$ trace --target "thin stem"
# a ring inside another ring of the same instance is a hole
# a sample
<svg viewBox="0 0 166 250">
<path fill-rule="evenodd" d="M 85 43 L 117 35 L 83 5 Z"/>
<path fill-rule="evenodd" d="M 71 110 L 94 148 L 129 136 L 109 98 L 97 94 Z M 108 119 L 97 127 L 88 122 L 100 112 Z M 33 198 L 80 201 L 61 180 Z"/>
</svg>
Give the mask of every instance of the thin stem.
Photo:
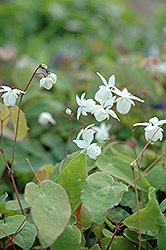
<svg viewBox="0 0 166 250">
<path fill-rule="evenodd" d="M 137 208 L 138 220 L 139 234 L 139 245 L 138 250 L 140 250 L 141 246 L 141 231 L 140 218 L 139 207 L 138 194 L 136 184 L 135 175 L 134 168 L 130 168 L 132 169 L 134 184 L 135 188 L 136 200 Z"/>
<path fill-rule="evenodd" d="M 112 206 L 108 211 L 102 223 L 103 224 L 101 224 L 96 237 L 94 245 L 95 244 L 96 244 L 99 237 L 99 235 L 102 229 L 102 227 L 106 219 L 112 208 Z"/>
<path fill-rule="evenodd" d="M 3 121 L 1 119 L 1 147 L 3 151 Z"/>
<path fill-rule="evenodd" d="M 122 221 L 120 221 L 117 225 L 115 229 L 114 233 L 106 249 L 107 250 L 109 250 L 110 247 L 116 234 L 116 233 L 120 227 L 121 226 L 119 226 Z M 124 225 L 123 223 L 122 227 Z"/>
<path fill-rule="evenodd" d="M 113 211 L 115 222 L 115 223 L 117 227 L 117 222 L 115 212 L 115 208 L 113 206 Z"/>
<path fill-rule="evenodd" d="M 15 181 L 13 175 L 12 171 L 11 169 L 10 174 L 13 184 L 17 198 L 21 211 L 23 215 L 25 215 L 23 209 L 21 202 L 19 197 L 18 192 Z"/>
<path fill-rule="evenodd" d="M 141 173 L 141 176 L 145 173 L 159 161 L 166 153 L 166 151 L 164 151 L 152 164 Z M 134 183 L 134 179 L 128 186 L 128 188 Z M 135 182 L 139 177 L 139 176 L 135 178 Z M 125 192 L 124 190 L 122 194 Z"/>
<path fill-rule="evenodd" d="M 21 108 L 22 100 L 24 95 L 22 92 L 20 99 L 18 112 L 16 125 L 15 134 L 14 142 L 13 151 L 12 158 L 11 167 L 11 171 L 13 168 L 14 158 L 15 154 L 16 144 L 18 131 L 19 121 Z M 38 68 L 43 68 L 42 65 L 39 65 L 34 72 L 27 85 L 24 90 L 24 92 L 26 92 L 32 81 L 36 74 L 36 72 L 40 69 Z"/>
</svg>

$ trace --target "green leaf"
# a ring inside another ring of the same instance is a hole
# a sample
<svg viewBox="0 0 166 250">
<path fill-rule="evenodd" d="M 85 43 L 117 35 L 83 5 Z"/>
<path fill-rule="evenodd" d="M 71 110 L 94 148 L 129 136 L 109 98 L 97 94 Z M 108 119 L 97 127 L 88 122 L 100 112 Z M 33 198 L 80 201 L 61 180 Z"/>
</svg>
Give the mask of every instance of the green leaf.
<svg viewBox="0 0 166 250">
<path fill-rule="evenodd" d="M 70 203 L 67 195 L 63 187 L 56 183 L 52 181 L 48 180 L 44 180 L 39 186 L 32 182 L 27 184 L 25 190 L 25 198 L 31 205 L 31 210 L 33 219 L 39 231 L 39 238 L 42 245 L 46 247 L 50 246 L 64 230 L 69 220 L 71 212 Z"/>
<path fill-rule="evenodd" d="M 73 153 L 68 156 L 67 157 L 65 160 L 64 167 L 63 164 L 64 160 L 63 159 L 55 169 L 50 177 L 50 180 L 55 181 L 56 181 L 56 180 L 58 176 L 61 172 L 62 167 L 63 165 L 63 170 L 65 169 L 72 160 L 80 154 L 80 152 L 75 152 Z"/>
<path fill-rule="evenodd" d="M 0 221 L 0 227 L 6 234 L 10 236 L 10 235 L 14 234 L 26 218 L 25 216 L 21 215 L 16 215 L 8 217 L 7 218 L 5 221 L 1 220 Z M 0 239 L 6 237 L 6 236 L 1 230 L 0 233 Z M 20 229 L 25 225 L 23 224 L 21 228 Z"/>
<path fill-rule="evenodd" d="M 165 225 L 161 225 L 160 229 L 158 233 L 157 242 L 159 249 L 160 250 L 165 250 L 166 244 L 166 223 Z"/>
<path fill-rule="evenodd" d="M 104 155 L 100 155 L 97 160 L 96 163 L 99 169 L 114 176 L 115 177 L 124 181 L 130 184 L 133 180 L 133 176 L 132 171 L 130 165 L 131 162 L 129 162 L 119 157 L 115 156 L 109 158 Z M 147 192 L 150 185 L 144 176 L 141 176 L 143 190 Z M 141 190 L 139 178 L 136 182 L 138 190 L 139 188 Z M 138 177 L 138 171 L 135 167 L 134 172 L 135 170 L 135 177 Z M 133 185 L 134 187 L 134 184 Z"/>
<path fill-rule="evenodd" d="M 23 139 L 26 135 L 29 128 L 28 129 L 27 122 L 25 116 L 25 115 L 21 109 L 20 111 L 19 122 L 18 129 L 17 140 L 19 140 Z M 16 128 L 18 113 L 19 108 L 15 105 L 12 108 L 12 113 L 11 115 L 14 127 L 15 130 Z"/>
<path fill-rule="evenodd" d="M 20 210 L 20 206 L 17 200 L 10 200 L 12 201 L 8 201 L 5 206 L 6 209 L 11 210 Z M 23 209 L 30 207 L 29 203 L 24 200 L 21 200 L 21 202 Z"/>
<path fill-rule="evenodd" d="M 0 198 L 0 206 L 8 196 L 8 195 L 5 191 L 5 194 L 1 195 Z"/>
<path fill-rule="evenodd" d="M 34 224 L 33 224 L 29 222 L 27 220 L 25 225 L 19 233 L 14 237 L 13 242 L 19 246 L 23 249 L 25 250 L 29 250 L 32 246 L 37 234 L 37 230 Z"/>
<path fill-rule="evenodd" d="M 160 207 L 162 212 L 165 212 L 166 208 L 166 199 L 165 199 L 161 202 Z"/>
<path fill-rule="evenodd" d="M 149 200 L 149 201 L 145 209 L 140 210 L 140 216 L 141 230 L 159 230 L 161 225 L 166 223 L 166 220 L 164 216 L 159 207 L 159 205 L 155 196 L 155 188 L 151 187 L 150 186 L 148 194 Z M 138 214 L 137 212 L 135 213 L 124 220 L 124 223 L 128 226 L 138 229 Z"/>
<path fill-rule="evenodd" d="M 10 117 L 9 115 L 10 113 L 10 109 L 6 106 L 3 104 L 1 105 L 0 106 L 0 116 L 1 120 L 5 120 L 3 122 L 3 128 L 6 126 Z M 0 130 L 1 128 L 1 121 L 0 123 Z"/>
<path fill-rule="evenodd" d="M 84 205 L 91 213 L 93 219 L 99 224 L 101 224 L 104 219 L 108 209 L 119 203 L 122 197 L 122 191 L 128 191 L 128 190 L 127 186 L 123 184 L 118 182 L 114 182 L 114 179 L 109 175 L 103 172 L 98 172 L 91 175 L 87 178 L 85 183 L 82 189 L 81 198 Z"/>
<path fill-rule="evenodd" d="M 156 191 L 160 188 L 165 179 L 166 175 L 166 168 L 163 168 L 163 166 L 155 166 L 155 167 L 151 169 L 147 172 L 146 173 L 145 175 L 147 179 L 151 185 L 152 186 L 156 188 Z"/>
<path fill-rule="evenodd" d="M 57 239 L 51 247 L 51 250 L 69 250 L 76 250 L 79 245 L 81 241 L 81 233 L 79 229 L 75 226 L 71 224 L 68 224 L 64 231 Z"/>
<path fill-rule="evenodd" d="M 80 217 L 82 224 L 83 228 L 85 229 L 90 228 L 90 227 L 92 223 L 92 218 L 91 214 L 87 208 L 83 205 L 82 204 L 80 211 Z"/>
<path fill-rule="evenodd" d="M 136 247 L 129 241 L 123 237 L 120 236 L 116 238 L 111 245 L 111 250 L 136 250 Z"/>
<path fill-rule="evenodd" d="M 70 202 L 72 210 L 72 212 L 75 210 L 81 201 L 80 196 L 81 198 L 81 194 L 82 186 L 84 183 L 87 177 L 86 159 L 86 155 L 84 154 L 80 154 L 73 159 L 70 162 L 66 167 L 59 175 L 56 180 L 56 183 L 60 184 L 66 191 L 68 195 Z"/>
</svg>

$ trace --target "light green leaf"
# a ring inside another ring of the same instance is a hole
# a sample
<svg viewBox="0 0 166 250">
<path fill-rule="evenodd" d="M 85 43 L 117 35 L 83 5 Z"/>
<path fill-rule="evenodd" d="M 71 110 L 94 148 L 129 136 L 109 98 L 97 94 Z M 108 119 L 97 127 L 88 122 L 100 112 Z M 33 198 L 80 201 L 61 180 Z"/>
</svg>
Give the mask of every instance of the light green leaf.
<svg viewBox="0 0 166 250">
<path fill-rule="evenodd" d="M 17 200 L 10 200 L 12 201 L 8 201 L 5 206 L 6 209 L 11 210 L 20 210 L 20 206 Z M 24 200 L 21 200 L 21 204 L 23 209 L 30 207 L 29 203 Z"/>
<path fill-rule="evenodd" d="M 159 230 L 161 225 L 166 223 L 166 220 L 164 216 L 159 207 L 159 205 L 155 196 L 155 189 L 152 187 L 150 187 L 148 193 L 149 201 L 145 209 L 140 210 L 140 216 L 141 230 Z M 135 213 L 124 220 L 124 223 L 128 226 L 133 227 L 137 229 L 139 228 L 138 225 L 138 214 L 137 212 Z"/>
<path fill-rule="evenodd" d="M 136 250 L 136 247 L 129 241 L 123 237 L 119 236 L 120 237 L 116 237 L 116 238 L 111 245 L 111 250 Z"/>
<path fill-rule="evenodd" d="M 87 208 L 83 205 L 82 204 L 80 211 L 80 217 L 82 224 L 83 228 L 85 229 L 90 228 L 90 227 L 92 223 L 92 218 L 91 214 Z"/>
<path fill-rule="evenodd" d="M 27 220 L 25 225 L 19 233 L 14 237 L 13 242 L 19 246 L 23 249 L 25 250 L 29 250 L 32 246 L 37 234 L 37 230 L 34 224 L 32 224 L 29 222 Z"/>
<path fill-rule="evenodd" d="M 81 241 L 81 233 L 79 229 L 75 226 L 71 224 L 68 224 L 64 231 L 57 239 L 51 247 L 51 250 L 69 250 L 76 250 L 79 245 Z"/>
<path fill-rule="evenodd" d="M 88 176 L 88 177 L 82 189 L 81 198 L 84 205 L 84 206 L 88 208 L 91 213 L 93 220 L 97 222 L 99 224 L 101 224 L 104 219 L 108 209 L 119 203 L 122 197 L 122 191 L 128 191 L 128 190 L 127 186 L 123 184 L 118 182 L 114 182 L 114 179 L 109 175 L 103 172 L 98 172 Z"/>
<path fill-rule="evenodd" d="M 25 216 L 21 215 L 13 215 L 15 216 L 6 217 L 8 218 L 4 221 L 5 220 L 0 220 L 0 227 L 6 234 L 10 236 L 11 235 L 15 233 L 22 223 L 23 223 L 22 227 L 20 229 L 24 226 L 24 225 L 23 221 L 27 218 Z M 0 233 L 0 239 L 6 237 L 6 236 L 1 230 Z"/>
<path fill-rule="evenodd" d="M 23 139 L 26 135 L 29 128 L 28 129 L 27 122 L 25 116 L 25 115 L 21 109 L 20 111 L 19 122 L 18 129 L 17 140 L 19 140 Z M 11 115 L 14 127 L 15 130 L 16 128 L 18 114 L 18 110 L 19 110 L 17 106 L 15 104 L 12 108 L 12 113 Z"/>
<path fill-rule="evenodd" d="M 70 202 L 72 210 L 72 212 L 75 210 L 80 203 L 81 201 L 80 197 L 81 195 L 82 186 L 84 183 L 87 177 L 86 159 L 86 155 L 84 154 L 80 154 L 73 159 L 70 162 L 66 167 L 59 175 L 56 180 L 56 183 L 60 184 L 66 191 L 68 195 Z"/>
<path fill-rule="evenodd" d="M 6 126 L 10 117 L 9 115 L 10 113 L 10 109 L 6 106 L 3 104 L 1 105 L 0 106 L 0 117 L 3 122 L 3 128 Z M 1 128 L 1 121 L 0 123 L 0 130 Z"/>
<path fill-rule="evenodd" d="M 46 247 L 50 246 L 64 230 L 68 222 L 70 217 L 71 211 L 69 200 L 67 195 L 63 187 L 56 183 L 52 181 L 48 180 L 44 180 L 39 186 L 32 182 L 27 184 L 25 190 L 25 198 L 31 205 L 31 210 L 33 219 L 39 231 L 39 238 L 42 245 Z"/>
<path fill-rule="evenodd" d="M 94 245 L 90 250 L 101 250 L 101 249 L 98 245 Z"/>
<path fill-rule="evenodd" d="M 0 206 L 8 196 L 8 195 L 5 191 L 5 194 L 1 195 L 0 198 Z"/>
<path fill-rule="evenodd" d="M 160 250 L 165 250 L 166 246 L 166 223 L 165 225 L 161 225 L 160 229 L 158 233 L 157 242 L 159 249 Z"/>
<path fill-rule="evenodd" d="M 119 179 L 121 179 L 126 182 L 130 184 L 133 180 L 133 176 L 132 171 L 130 166 L 130 162 L 127 161 L 119 157 L 115 156 L 108 158 L 108 157 L 104 155 L 100 155 L 97 160 L 96 163 L 99 169 L 110 174 Z M 147 192 L 150 185 L 144 176 L 141 176 L 143 190 Z M 139 188 L 141 190 L 139 178 L 136 182 L 138 190 Z M 135 170 L 135 177 L 138 177 L 138 171 L 135 167 L 134 172 Z M 134 184 L 133 185 L 134 187 Z"/>
</svg>

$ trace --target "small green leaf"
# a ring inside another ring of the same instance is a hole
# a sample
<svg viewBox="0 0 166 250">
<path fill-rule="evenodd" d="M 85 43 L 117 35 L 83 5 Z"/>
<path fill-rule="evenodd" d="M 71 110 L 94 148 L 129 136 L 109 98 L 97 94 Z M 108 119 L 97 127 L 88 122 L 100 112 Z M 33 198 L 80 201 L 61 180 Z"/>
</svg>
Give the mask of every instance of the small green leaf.
<svg viewBox="0 0 166 250">
<path fill-rule="evenodd" d="M 23 249 L 25 250 L 29 250 L 32 246 L 37 234 L 37 230 L 34 224 L 32 224 L 29 222 L 27 220 L 25 225 L 19 233 L 14 237 L 13 242 L 19 246 Z"/>
<path fill-rule="evenodd" d="M 20 210 L 21 209 L 19 204 L 17 200 L 10 200 L 12 201 L 8 201 L 5 206 L 6 209 L 11 210 Z M 29 203 L 24 200 L 21 200 L 21 204 L 23 209 L 30 207 Z"/>
<path fill-rule="evenodd" d="M 6 234 L 10 236 L 10 235 L 15 233 L 22 223 L 23 223 L 22 227 L 20 229 L 24 226 L 24 225 L 23 221 L 27 218 L 25 216 L 21 215 L 16 215 L 8 217 L 7 218 L 5 221 L 1 220 L 0 221 L 0 227 Z M 0 233 L 0 239 L 6 237 L 6 236 L 1 230 Z"/>
<path fill-rule="evenodd" d="M 108 209 L 119 203 L 122 197 L 122 191 L 128 191 L 128 190 L 127 186 L 123 184 L 118 182 L 114 182 L 114 179 L 109 175 L 103 172 L 99 172 L 92 174 L 87 178 L 85 183 L 82 189 L 81 198 L 84 205 L 84 206 L 88 208 L 91 213 L 93 220 L 94 220 L 99 224 L 101 224 L 104 219 Z"/>
<path fill-rule="evenodd" d="M 60 184 L 66 191 L 68 195 L 70 202 L 72 210 L 72 212 L 76 209 L 79 204 L 80 204 L 81 200 L 80 198 L 81 196 L 82 185 L 83 185 L 87 177 L 86 158 L 85 154 L 80 154 L 73 159 L 70 162 L 66 167 L 59 175 L 56 180 L 56 183 Z"/>
<path fill-rule="evenodd" d="M 155 188 L 151 187 L 150 186 L 148 194 L 149 200 L 149 201 L 145 209 L 140 210 L 140 217 L 141 229 L 144 230 L 159 230 L 161 225 L 166 223 L 166 220 L 164 216 L 159 207 L 159 205 L 155 196 Z M 135 213 L 124 220 L 124 223 L 128 226 L 138 229 L 139 229 L 138 222 L 138 214 L 137 212 Z"/>
<path fill-rule="evenodd" d="M 20 111 L 19 122 L 18 129 L 17 140 L 19 140 L 23 139 L 26 135 L 29 128 L 28 129 L 27 122 L 25 116 L 25 115 L 21 109 Z M 15 105 L 12 108 L 12 113 L 11 115 L 14 127 L 15 130 L 16 128 L 18 113 L 19 108 Z"/>
<path fill-rule="evenodd" d="M 31 205 L 31 210 L 33 219 L 39 231 L 39 238 L 42 245 L 46 247 L 50 246 L 64 230 L 68 222 L 70 217 L 71 211 L 69 200 L 67 195 L 63 187 L 56 183 L 52 181 L 48 180 L 44 180 L 39 186 L 32 182 L 27 184 L 25 190 L 25 198 Z"/>
<path fill-rule="evenodd" d="M 1 195 L 0 198 L 0 206 L 8 196 L 8 195 L 5 191 L 5 194 Z"/>
<path fill-rule="evenodd" d="M 123 237 L 120 236 L 116 238 L 111 245 L 111 250 L 136 250 L 136 247 L 129 241 Z"/>
</svg>

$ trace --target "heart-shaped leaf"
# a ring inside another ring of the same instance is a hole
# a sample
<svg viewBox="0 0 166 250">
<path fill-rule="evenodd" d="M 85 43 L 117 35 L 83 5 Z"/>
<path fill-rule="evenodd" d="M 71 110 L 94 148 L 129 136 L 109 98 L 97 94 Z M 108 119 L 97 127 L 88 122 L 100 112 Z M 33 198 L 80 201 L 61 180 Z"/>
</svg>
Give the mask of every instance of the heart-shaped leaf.
<svg viewBox="0 0 166 250">
<path fill-rule="evenodd" d="M 20 226 L 26 218 L 25 216 L 21 215 L 16 215 L 8 217 L 7 218 L 5 221 L 1 220 L 0 221 L 0 227 L 2 231 L 3 230 L 7 235 L 11 236 L 10 235 L 15 233 Z M 0 239 L 6 237 L 6 236 L 1 230 L 0 232 Z M 23 227 L 25 224 L 22 225 L 22 226 Z"/>
<path fill-rule="evenodd" d="M 37 234 L 37 230 L 34 224 L 33 224 L 29 222 L 27 220 L 25 225 L 19 233 L 17 233 L 13 240 L 14 243 L 21 247 L 21 248 L 25 250 L 29 250 L 32 246 Z"/>
<path fill-rule="evenodd" d="M 93 219 L 99 224 L 101 224 L 104 219 L 108 209 L 119 203 L 122 197 L 122 191 L 128 191 L 128 190 L 127 186 L 122 183 L 116 182 L 114 182 L 114 179 L 109 175 L 103 172 L 98 172 L 91 175 L 87 178 L 82 190 L 81 196 L 84 206 L 88 208 L 91 213 Z"/>
<path fill-rule="evenodd" d="M 38 228 L 39 232 L 39 238 L 42 245 L 46 247 L 50 246 L 64 230 L 68 222 L 70 217 L 71 211 L 70 203 L 67 195 L 63 187 L 56 183 L 52 181 L 48 180 L 44 180 L 39 186 L 32 182 L 27 184 L 25 190 L 25 198 L 31 206 L 32 216 L 35 223 Z"/>
</svg>

